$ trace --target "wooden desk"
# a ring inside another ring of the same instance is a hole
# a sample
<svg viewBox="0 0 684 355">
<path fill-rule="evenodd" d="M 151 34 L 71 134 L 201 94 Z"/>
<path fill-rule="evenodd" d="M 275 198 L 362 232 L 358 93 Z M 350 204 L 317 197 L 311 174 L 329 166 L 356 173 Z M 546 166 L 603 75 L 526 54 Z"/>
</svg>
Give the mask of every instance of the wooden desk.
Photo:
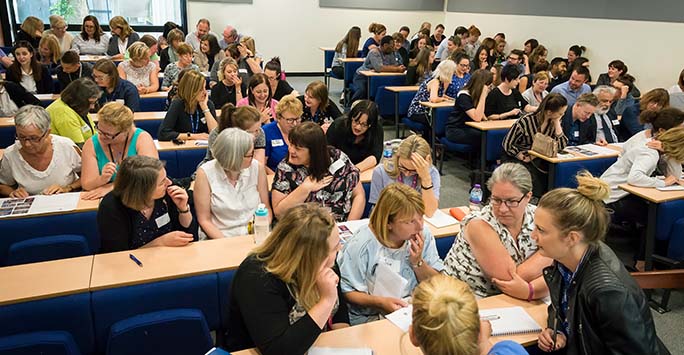
<svg viewBox="0 0 684 355">
<path fill-rule="evenodd" d="M 365 58 L 360 58 L 356 57 L 354 58 L 342 58 L 339 60 L 343 63 L 360 62 L 364 62 L 365 60 Z"/>
<path fill-rule="evenodd" d="M 436 103 L 428 102 L 420 102 L 421 106 L 428 108 L 430 110 L 430 114 L 428 116 L 430 120 L 431 138 L 430 144 L 432 152 L 433 162 L 437 161 L 436 157 L 435 148 L 435 139 L 436 141 L 435 132 L 436 110 L 439 109 L 453 108 L 455 101 L 451 100 L 449 100 Z"/>
<path fill-rule="evenodd" d="M 236 269 L 255 246 L 253 236 L 242 236 L 196 242 L 184 247 L 163 247 L 143 248 L 135 250 L 95 255 L 90 286 L 91 291 L 160 281 Z M 129 254 L 135 255 L 142 263 L 144 267 L 140 267 L 130 259 Z"/>
<path fill-rule="evenodd" d="M 79 57 L 80 61 L 87 62 L 96 62 L 101 59 L 109 59 L 113 61 L 114 62 L 121 62 L 124 60 L 122 59 L 112 59 L 108 56 L 104 55 L 80 55 Z"/>
<path fill-rule="evenodd" d="M 0 305 L 31 301 L 48 298 L 69 295 L 88 291 L 93 261 L 93 255 L 81 257 L 29 264 L 20 265 L 0 268 L 0 292 Z"/>
<path fill-rule="evenodd" d="M 159 91 L 155 92 L 141 95 L 140 96 L 141 99 L 150 98 L 167 98 L 168 96 L 168 92 L 166 91 Z M 60 98 L 60 94 L 36 94 L 38 95 L 33 95 L 37 98 L 42 101 L 54 101 Z"/>
<path fill-rule="evenodd" d="M 515 119 L 511 119 L 507 120 L 502 120 L 482 121 L 478 122 L 472 121 L 466 122 L 466 125 L 474 128 L 480 131 L 481 144 L 480 147 L 480 166 L 479 173 L 481 178 L 480 181 L 484 182 L 487 171 L 486 167 L 488 158 L 486 153 L 488 150 L 488 133 L 491 131 L 500 130 L 504 130 L 508 131 L 517 120 Z"/>
<path fill-rule="evenodd" d="M 352 348 L 371 348 L 374 355 L 387 355 L 408 354 L 423 355 L 420 349 L 412 345 L 407 335 L 387 319 L 322 333 L 312 346 L 319 347 Z M 517 306 L 522 306 L 543 329 L 546 324 L 546 305 L 539 301 L 529 302 L 514 299 L 505 295 L 499 295 L 478 300 L 478 306 L 482 309 L 486 309 Z M 539 334 L 524 334 L 522 335 L 501 336 L 491 338 L 494 343 L 505 340 L 513 340 L 525 346 L 536 344 Z M 231 353 L 235 355 L 256 355 L 260 354 L 256 348 Z"/>
<path fill-rule="evenodd" d="M 582 155 L 572 151 L 568 151 L 574 156 L 570 158 L 562 158 L 556 157 L 552 158 L 528 149 L 528 153 L 532 156 L 543 160 L 549 163 L 548 183 L 547 187 L 549 191 L 555 187 L 556 170 L 556 166 L 563 163 L 570 162 L 584 161 L 600 159 L 613 158 L 618 157 L 622 150 L 616 146 L 609 145 L 605 147 L 616 151 L 610 154 L 599 154 L 591 156 Z"/>
<path fill-rule="evenodd" d="M 405 92 L 411 92 L 415 94 L 418 90 L 420 86 L 386 86 L 385 89 L 390 92 L 394 93 L 395 115 L 395 120 L 396 138 L 400 138 L 399 129 L 399 97 L 400 93 Z"/>
<path fill-rule="evenodd" d="M 35 218 L 55 215 L 59 215 L 71 213 L 79 213 L 84 212 L 95 211 L 99 208 L 100 199 L 92 200 L 85 200 L 81 198 L 78 202 L 77 206 L 75 210 L 67 211 L 61 211 L 51 212 L 36 214 L 27 215 L 9 216 L 4 217 L 0 220 L 7 220 L 29 218 Z M 85 192 L 81 192 L 82 195 Z"/>
<path fill-rule="evenodd" d="M 657 219 L 657 215 L 658 205 L 666 202 L 684 199 L 684 191 L 660 191 L 655 188 L 650 188 L 638 187 L 627 184 L 620 184 L 619 188 L 643 199 L 648 203 L 648 211 L 645 250 L 645 270 L 648 271 L 652 270 L 654 246 L 656 237 Z"/>
<path fill-rule="evenodd" d="M 155 144 L 159 152 L 166 151 L 189 150 L 197 150 L 202 149 L 206 150 L 208 146 L 206 145 L 196 145 L 197 140 L 191 140 L 185 141 L 185 144 L 177 145 L 170 141 L 161 141 L 155 140 Z"/>
<path fill-rule="evenodd" d="M 427 225 L 434 237 L 437 238 L 456 236 L 460 233 L 460 222 L 456 224 L 441 228 L 438 228 L 429 223 L 430 222 L 425 221 L 424 224 Z M 467 216 L 469 208 L 465 206 L 459 207 L 458 208 L 464 211 Z M 444 208 L 440 210 L 448 215 L 450 208 Z"/>
</svg>

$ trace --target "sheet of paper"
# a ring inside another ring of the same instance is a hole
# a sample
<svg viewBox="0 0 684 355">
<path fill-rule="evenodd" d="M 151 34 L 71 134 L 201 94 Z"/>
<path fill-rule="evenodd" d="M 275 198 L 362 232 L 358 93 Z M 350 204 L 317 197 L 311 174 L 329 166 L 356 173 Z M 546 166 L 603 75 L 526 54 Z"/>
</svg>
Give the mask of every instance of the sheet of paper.
<svg viewBox="0 0 684 355">
<path fill-rule="evenodd" d="M 308 355 L 372 355 L 373 353 L 372 349 L 366 348 L 329 348 L 317 347 L 313 347 L 308 350 Z"/>
<path fill-rule="evenodd" d="M 158 151 L 160 148 L 159 141 L 156 139 L 154 141 L 155 146 L 157 149 Z"/>
<path fill-rule="evenodd" d="M 208 146 L 208 140 L 195 140 L 195 145 L 198 146 Z"/>
<path fill-rule="evenodd" d="M 27 198 L 8 198 L 0 199 L 0 218 L 11 216 L 30 215 L 64 211 L 70 211 L 75 210 L 78 204 L 80 193 L 67 193 L 55 195 L 43 195 L 31 196 Z"/>
<path fill-rule="evenodd" d="M 405 332 L 407 332 L 409 327 L 412 322 L 412 305 L 409 305 L 385 316 L 385 318 Z"/>
<path fill-rule="evenodd" d="M 360 220 L 347 221 L 343 222 L 337 223 L 339 227 L 339 225 L 343 225 L 347 227 L 351 232 L 351 233 L 355 233 L 362 227 L 368 225 L 369 221 L 369 219 L 362 219 Z"/>
<path fill-rule="evenodd" d="M 668 186 L 662 187 L 656 187 L 657 190 L 662 191 L 684 191 L 684 186 L 675 184 L 675 185 Z"/>
<path fill-rule="evenodd" d="M 404 291 L 408 285 L 408 281 L 400 275 L 392 270 L 386 263 L 379 262 L 376 268 L 376 275 L 372 295 L 376 296 L 400 298 L 404 297 Z"/>
<path fill-rule="evenodd" d="M 593 152 L 600 155 L 614 155 L 618 153 L 617 151 L 609 148 L 600 146 L 593 144 L 583 144 L 585 145 L 580 145 L 576 147 L 589 151 Z"/>
<path fill-rule="evenodd" d="M 438 209 L 435 212 L 432 217 L 423 216 L 425 220 L 432 225 L 437 228 L 441 228 L 460 223 L 450 215 Z"/>
</svg>

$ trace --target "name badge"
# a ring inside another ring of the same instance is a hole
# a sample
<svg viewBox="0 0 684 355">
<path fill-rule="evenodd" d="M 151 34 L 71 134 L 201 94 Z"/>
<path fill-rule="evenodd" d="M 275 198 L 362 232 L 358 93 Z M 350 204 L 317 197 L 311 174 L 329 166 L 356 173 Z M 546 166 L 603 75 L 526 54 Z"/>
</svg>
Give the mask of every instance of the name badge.
<svg viewBox="0 0 684 355">
<path fill-rule="evenodd" d="M 170 218 L 167 212 L 165 214 L 155 219 L 155 221 L 157 225 L 158 228 L 160 228 L 170 223 Z"/>
<path fill-rule="evenodd" d="M 401 265 L 400 261 L 385 257 L 382 257 L 380 261 L 384 264 L 392 271 L 398 274 L 400 274 Z"/>
<path fill-rule="evenodd" d="M 580 137 L 579 136 L 579 131 L 575 131 L 574 133 L 573 131 L 573 136 L 576 138 Z"/>
<path fill-rule="evenodd" d="M 277 147 L 282 146 L 284 145 L 284 141 L 281 139 L 274 139 L 270 141 L 272 142 L 271 143 L 272 147 Z"/>
<path fill-rule="evenodd" d="M 81 129 L 83 133 L 85 133 L 91 131 L 91 129 L 87 124 L 83 126 L 82 125 Z"/>
<path fill-rule="evenodd" d="M 243 68 L 239 69 L 238 68 L 238 73 L 244 74 L 248 74 L 248 73 L 247 69 Z"/>
<path fill-rule="evenodd" d="M 613 125 L 613 126 L 617 126 L 620 125 L 620 120 L 616 119 L 615 119 L 611 121 Z"/>
<path fill-rule="evenodd" d="M 206 124 L 206 117 L 204 116 L 202 116 L 200 120 L 203 124 Z"/>
<path fill-rule="evenodd" d="M 338 159 L 338 160 L 332 163 L 329 168 L 329 172 L 334 175 L 336 171 L 337 171 L 345 165 L 345 161 L 342 159 Z"/>
</svg>

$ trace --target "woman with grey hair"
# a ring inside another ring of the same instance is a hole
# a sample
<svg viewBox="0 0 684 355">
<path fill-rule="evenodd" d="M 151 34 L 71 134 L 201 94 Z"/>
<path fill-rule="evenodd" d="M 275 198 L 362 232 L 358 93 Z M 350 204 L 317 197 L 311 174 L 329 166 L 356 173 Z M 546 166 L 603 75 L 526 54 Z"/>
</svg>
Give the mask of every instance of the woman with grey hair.
<svg viewBox="0 0 684 355">
<path fill-rule="evenodd" d="M 50 134 L 50 116 L 43 107 L 31 105 L 27 105 L 18 110 L 15 116 L 16 138 L 16 143 L 5 149 L 4 156 L 0 165 L 0 195 L 18 198 L 22 198 L 38 194 L 55 194 L 73 191 L 80 188 L 81 151 L 70 139 Z"/>
<path fill-rule="evenodd" d="M 534 227 L 534 213 L 536 206 L 529 203 L 532 196 L 532 177 L 523 165 L 516 163 L 505 163 L 495 169 L 487 184 L 491 194 L 488 204 L 480 211 L 473 211 L 466 216 L 461 223 L 461 230 L 445 259 L 445 273 L 469 284 L 475 294 L 481 298 L 501 293 L 501 288 L 506 289 L 509 296 L 529 300 L 541 298 L 549 294 L 542 275 L 542 269 L 551 264 L 552 260 L 540 255 L 535 241 L 530 237 Z M 514 282 L 518 287 L 510 288 L 505 286 Z"/>
<path fill-rule="evenodd" d="M 269 219 L 272 215 L 269 200 L 266 174 L 264 166 L 254 159 L 254 139 L 252 135 L 238 128 L 227 128 L 218 135 L 211 148 L 214 159 L 200 166 L 197 172 L 194 189 L 194 199 L 197 217 L 201 228 L 199 232 L 200 239 L 215 239 L 234 236 L 245 235 L 249 232 L 247 226 L 251 220 L 259 204 L 264 204 L 269 211 Z"/>
</svg>

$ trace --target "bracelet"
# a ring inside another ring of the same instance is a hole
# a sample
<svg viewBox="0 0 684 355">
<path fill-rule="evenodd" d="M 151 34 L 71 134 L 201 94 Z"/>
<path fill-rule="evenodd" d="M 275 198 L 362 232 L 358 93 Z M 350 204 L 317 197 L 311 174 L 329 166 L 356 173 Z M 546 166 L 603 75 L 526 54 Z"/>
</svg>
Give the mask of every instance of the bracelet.
<svg viewBox="0 0 684 355">
<path fill-rule="evenodd" d="M 181 214 L 189 213 L 190 211 L 189 205 L 186 205 L 186 209 L 184 210 L 180 210 L 179 208 L 178 212 Z"/>
<path fill-rule="evenodd" d="M 202 113 L 205 113 L 210 112 L 210 109 L 206 108 L 208 109 L 203 110 Z"/>
<path fill-rule="evenodd" d="M 421 183 L 421 188 L 424 190 L 428 190 L 433 188 L 434 185 L 432 184 L 428 186 L 423 186 Z"/>
<path fill-rule="evenodd" d="M 420 267 L 424 264 L 424 260 L 422 258 L 417 264 L 413 264 L 411 265 L 413 269 L 419 268 Z"/>
<path fill-rule="evenodd" d="M 529 282 L 528 281 L 528 286 L 529 292 L 527 300 L 528 302 L 533 300 L 534 295 L 534 289 L 531 283 Z"/>
</svg>

